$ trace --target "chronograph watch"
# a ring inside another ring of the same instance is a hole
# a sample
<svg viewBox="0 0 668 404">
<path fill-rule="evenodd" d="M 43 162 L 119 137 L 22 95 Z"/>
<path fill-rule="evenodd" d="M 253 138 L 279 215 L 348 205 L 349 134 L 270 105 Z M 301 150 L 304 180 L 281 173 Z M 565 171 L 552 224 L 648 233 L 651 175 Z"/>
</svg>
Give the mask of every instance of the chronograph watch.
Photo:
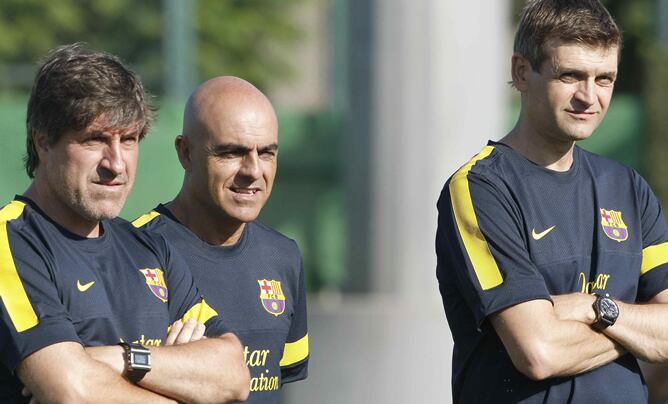
<svg viewBox="0 0 668 404">
<path fill-rule="evenodd" d="M 596 316 L 596 318 L 592 326 L 596 331 L 601 331 L 615 323 L 619 315 L 619 307 L 614 300 L 605 296 L 598 296 L 593 305 Z"/>
</svg>

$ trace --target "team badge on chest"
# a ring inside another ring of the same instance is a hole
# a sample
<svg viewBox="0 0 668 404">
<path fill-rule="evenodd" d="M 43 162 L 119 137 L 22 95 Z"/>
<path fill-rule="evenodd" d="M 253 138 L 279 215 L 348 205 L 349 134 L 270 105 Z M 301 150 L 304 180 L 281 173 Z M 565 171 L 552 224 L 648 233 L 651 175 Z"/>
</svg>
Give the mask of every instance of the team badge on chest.
<svg viewBox="0 0 668 404">
<path fill-rule="evenodd" d="M 263 279 L 258 281 L 260 289 L 260 298 L 262 305 L 266 311 L 273 315 L 278 316 L 284 312 L 285 306 L 285 297 L 282 290 L 280 281 Z"/>
<path fill-rule="evenodd" d="M 160 269 L 150 269 L 141 269 L 139 270 L 145 278 L 146 284 L 148 285 L 149 289 L 156 297 L 166 303 L 168 299 L 168 291 L 167 286 L 164 280 L 163 271 Z"/>
<path fill-rule="evenodd" d="M 600 209 L 602 227 L 605 233 L 609 238 L 619 242 L 627 240 L 628 236 L 628 229 L 622 219 L 622 212 L 612 210 Z"/>
</svg>

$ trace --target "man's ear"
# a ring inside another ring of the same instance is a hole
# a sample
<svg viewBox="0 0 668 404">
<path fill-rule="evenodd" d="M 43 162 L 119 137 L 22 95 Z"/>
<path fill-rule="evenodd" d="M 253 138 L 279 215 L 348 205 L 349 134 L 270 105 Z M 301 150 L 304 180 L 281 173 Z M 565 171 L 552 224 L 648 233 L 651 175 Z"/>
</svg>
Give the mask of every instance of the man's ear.
<svg viewBox="0 0 668 404">
<path fill-rule="evenodd" d="M 49 148 L 49 144 L 48 139 L 46 134 L 42 132 L 33 132 L 31 134 L 34 146 L 37 153 L 40 161 L 43 161 L 47 152 Z"/>
<path fill-rule="evenodd" d="M 175 148 L 180 162 L 185 171 L 188 172 L 191 170 L 191 150 L 190 143 L 188 137 L 183 135 L 178 135 L 175 140 Z"/>
<path fill-rule="evenodd" d="M 514 53 L 511 60 L 511 64 L 512 84 L 516 89 L 522 93 L 526 92 L 528 88 L 528 76 L 532 69 L 530 62 L 525 57 L 518 53 Z"/>
</svg>

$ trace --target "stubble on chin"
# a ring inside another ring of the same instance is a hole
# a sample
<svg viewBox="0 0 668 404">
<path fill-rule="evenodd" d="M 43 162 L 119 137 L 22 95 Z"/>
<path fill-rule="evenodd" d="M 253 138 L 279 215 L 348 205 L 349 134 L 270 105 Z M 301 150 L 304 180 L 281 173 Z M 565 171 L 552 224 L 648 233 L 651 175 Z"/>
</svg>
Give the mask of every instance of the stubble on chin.
<svg viewBox="0 0 668 404">
<path fill-rule="evenodd" d="M 113 219 L 118 216 L 127 198 L 128 192 L 116 195 L 105 195 L 105 193 L 79 190 L 64 189 L 61 195 L 63 201 L 74 212 L 87 221 L 93 222 L 103 220 Z"/>
</svg>

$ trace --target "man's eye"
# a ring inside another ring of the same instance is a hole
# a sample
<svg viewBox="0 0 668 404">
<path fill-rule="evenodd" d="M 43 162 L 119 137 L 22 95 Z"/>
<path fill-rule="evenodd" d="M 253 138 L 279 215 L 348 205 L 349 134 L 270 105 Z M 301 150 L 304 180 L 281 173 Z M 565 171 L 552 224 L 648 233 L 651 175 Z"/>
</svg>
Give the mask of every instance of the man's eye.
<svg viewBox="0 0 668 404">
<path fill-rule="evenodd" d="M 227 152 L 222 152 L 217 154 L 217 157 L 223 159 L 231 159 L 239 157 L 240 155 L 239 153 L 232 151 L 225 151 Z"/>
<path fill-rule="evenodd" d="M 104 140 L 102 137 L 98 136 L 95 136 L 87 138 L 84 141 L 84 143 L 89 144 L 95 144 L 103 142 Z"/>
<path fill-rule="evenodd" d="M 609 86 L 613 84 L 614 84 L 614 80 L 612 78 L 608 77 L 601 77 L 597 79 L 597 83 L 600 85 L 605 86 Z"/>
<path fill-rule="evenodd" d="M 565 73 L 560 76 L 560 80 L 564 81 L 569 83 L 577 81 L 577 77 L 572 73 Z"/>
</svg>

